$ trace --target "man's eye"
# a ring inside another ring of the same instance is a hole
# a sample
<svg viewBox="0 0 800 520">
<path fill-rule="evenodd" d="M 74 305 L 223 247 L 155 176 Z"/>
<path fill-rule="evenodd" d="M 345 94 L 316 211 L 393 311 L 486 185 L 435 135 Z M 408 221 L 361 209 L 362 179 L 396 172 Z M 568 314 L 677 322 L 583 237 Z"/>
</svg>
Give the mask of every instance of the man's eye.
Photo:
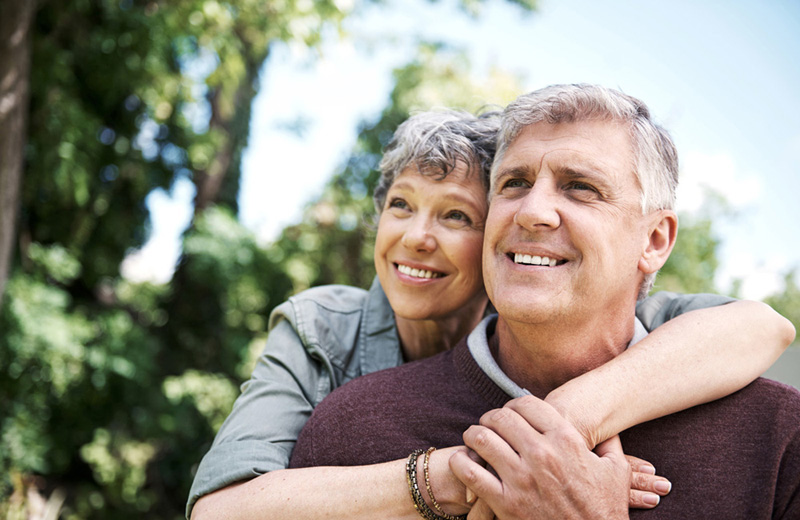
<svg viewBox="0 0 800 520">
<path fill-rule="evenodd" d="M 582 191 L 590 191 L 597 192 L 596 188 L 589 184 L 582 182 L 573 182 L 566 185 L 567 189 L 572 189 Z"/>
<path fill-rule="evenodd" d="M 510 188 L 512 189 L 517 188 L 524 188 L 529 187 L 529 183 L 526 180 L 518 178 L 513 178 L 508 180 L 504 183 L 502 187 L 503 189 Z"/>
</svg>

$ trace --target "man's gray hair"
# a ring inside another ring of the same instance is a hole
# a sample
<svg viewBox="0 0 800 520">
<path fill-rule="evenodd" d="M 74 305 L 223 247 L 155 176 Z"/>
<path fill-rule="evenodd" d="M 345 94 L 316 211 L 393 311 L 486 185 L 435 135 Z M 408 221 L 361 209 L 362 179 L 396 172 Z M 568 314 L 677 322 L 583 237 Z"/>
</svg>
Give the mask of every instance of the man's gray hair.
<svg viewBox="0 0 800 520">
<path fill-rule="evenodd" d="M 463 161 L 469 169 L 470 174 L 478 174 L 488 192 L 490 172 L 495 150 L 497 134 L 500 123 L 500 111 L 487 112 L 477 116 L 464 111 L 443 109 L 415 114 L 399 126 L 385 150 L 380 165 L 381 177 L 372 195 L 378 215 L 383 210 L 387 193 L 398 175 L 410 166 L 414 166 L 422 174 L 442 179 L 455 169 L 458 161 Z"/>
<path fill-rule="evenodd" d="M 641 188 L 641 207 L 644 214 L 661 209 L 673 209 L 675 204 L 675 194 L 678 182 L 678 157 L 676 148 L 668 132 L 654 121 L 647 106 L 640 100 L 613 89 L 590 84 L 552 85 L 519 97 L 505 109 L 498 137 L 497 150 L 492 172 L 492 179 L 509 146 L 525 127 L 538 123 L 558 124 L 594 120 L 609 120 L 629 125 L 634 161 L 634 172 Z M 645 298 L 655 281 L 655 273 L 646 277 L 638 295 L 640 299 Z"/>
</svg>

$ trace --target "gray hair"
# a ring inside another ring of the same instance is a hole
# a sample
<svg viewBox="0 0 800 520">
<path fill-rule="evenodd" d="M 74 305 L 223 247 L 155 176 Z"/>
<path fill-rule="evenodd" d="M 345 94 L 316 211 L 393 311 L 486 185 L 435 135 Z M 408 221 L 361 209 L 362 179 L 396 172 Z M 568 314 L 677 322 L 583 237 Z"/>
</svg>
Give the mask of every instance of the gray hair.
<svg viewBox="0 0 800 520">
<path fill-rule="evenodd" d="M 588 120 L 608 120 L 629 124 L 634 160 L 634 172 L 641 189 L 641 206 L 643 214 L 662 209 L 673 209 L 675 204 L 675 194 L 678 182 L 678 157 L 676 148 L 668 132 L 654 121 L 647 106 L 640 100 L 616 90 L 596 85 L 575 84 L 571 85 L 552 85 L 519 97 L 505 109 L 498 137 L 497 150 L 492 172 L 492 179 L 509 146 L 525 127 L 538 123 L 552 124 L 578 122 Z M 646 276 L 639 293 L 639 299 L 646 297 L 654 282 L 656 272 Z"/>
<path fill-rule="evenodd" d="M 381 177 L 372 195 L 378 215 L 383 210 L 387 193 L 397 176 L 413 164 L 421 174 L 434 176 L 441 180 L 454 170 L 459 160 L 467 164 L 470 174 L 478 174 L 488 192 L 490 172 L 495 150 L 497 133 L 500 123 L 500 112 L 496 111 L 475 115 L 460 110 L 437 110 L 415 114 L 400 125 L 387 146 L 380 164 Z"/>
</svg>

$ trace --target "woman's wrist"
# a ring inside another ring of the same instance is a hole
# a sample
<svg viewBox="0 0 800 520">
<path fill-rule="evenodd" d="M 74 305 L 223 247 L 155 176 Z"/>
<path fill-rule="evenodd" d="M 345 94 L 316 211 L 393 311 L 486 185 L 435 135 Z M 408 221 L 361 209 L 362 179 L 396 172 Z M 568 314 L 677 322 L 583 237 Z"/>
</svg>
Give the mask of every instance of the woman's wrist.
<svg viewBox="0 0 800 520">
<path fill-rule="evenodd" d="M 584 396 L 580 392 L 581 387 L 578 383 L 579 378 L 568 382 L 552 391 L 543 399 L 568 421 L 572 424 L 584 439 L 589 449 L 593 449 L 598 444 L 604 440 L 598 433 L 597 420 L 594 416 L 598 409 L 596 395 L 594 399 Z"/>
<path fill-rule="evenodd" d="M 466 500 L 466 488 L 453 474 L 449 467 L 449 460 L 451 455 L 460 449 L 466 450 L 465 446 L 452 448 L 437 449 L 419 455 L 417 465 L 417 484 L 421 495 L 429 509 L 433 511 L 455 516 L 467 514 L 470 508 Z M 427 458 L 427 471 L 424 469 Z"/>
</svg>

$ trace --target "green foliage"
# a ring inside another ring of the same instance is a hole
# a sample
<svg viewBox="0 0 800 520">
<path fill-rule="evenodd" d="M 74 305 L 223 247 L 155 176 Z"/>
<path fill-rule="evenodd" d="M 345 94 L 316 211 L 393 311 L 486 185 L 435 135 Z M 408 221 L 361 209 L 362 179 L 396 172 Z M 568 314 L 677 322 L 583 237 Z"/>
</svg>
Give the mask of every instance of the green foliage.
<svg viewBox="0 0 800 520">
<path fill-rule="evenodd" d="M 295 289 L 329 281 L 366 285 L 371 277 L 370 243 L 359 221 L 367 209 L 381 147 L 410 109 L 451 102 L 464 84 L 447 88 L 466 71 L 466 61 L 437 61 L 437 48 L 427 48 L 420 61 L 399 72 L 391 104 L 377 124 L 366 125 L 357 151 L 304 222 L 286 232 L 287 241 L 265 248 L 236 220 L 241 154 L 248 140 L 251 104 L 258 88 L 259 75 L 275 41 L 313 47 L 348 15 L 348 3 L 337 0 L 263 2 L 259 0 L 46 0 L 39 2 L 31 30 L 30 110 L 15 264 L 0 307 L 0 498 L 0 516 L 23 517 L 27 493 L 50 496 L 65 518 L 181 518 L 194 467 L 208 448 L 265 336 L 269 312 Z M 168 190 L 181 178 L 190 179 L 196 190 L 192 223 L 185 235 L 183 256 L 171 282 L 162 286 L 123 280 L 118 269 L 123 258 L 146 241 L 149 228 L 146 196 L 157 188 Z M 483 0 L 462 1 L 464 9 L 475 14 Z M 440 89 L 450 95 L 438 101 L 430 94 Z"/>
<path fill-rule="evenodd" d="M 693 217 L 682 214 L 680 220 L 681 224 L 675 247 L 670 257 L 658 275 L 654 289 L 686 293 L 717 292 L 714 283 L 714 276 L 718 267 L 717 250 L 720 241 L 713 234 L 711 217 Z"/>
<path fill-rule="evenodd" d="M 258 74 L 273 42 L 280 40 L 313 46 L 325 25 L 336 27 L 346 14 L 334 1 L 307 2 L 291 0 L 267 5 L 257 0 L 188 0 L 183 2 L 66 0 L 41 2 L 33 24 L 29 133 L 18 236 L 20 247 L 0 316 L 0 439 L 0 497 L 23 496 L 28 488 L 66 498 L 62 512 L 65 518 L 175 518 L 182 517 L 192 473 L 231 404 L 254 337 L 263 337 L 270 309 L 288 296 L 291 284 L 281 268 L 235 219 L 241 151 L 247 143 L 251 102 L 257 90 Z M 195 219 L 175 282 L 164 286 L 131 283 L 119 277 L 119 263 L 130 250 L 141 246 L 148 234 L 146 196 L 156 188 L 169 189 L 178 178 L 190 178 L 197 188 Z M 0 515 L 25 510 L 0 498 Z"/>
<path fill-rule="evenodd" d="M 796 330 L 800 330 L 800 287 L 797 281 L 797 270 L 796 268 L 786 273 L 784 279 L 784 286 L 782 291 L 765 298 L 764 302 L 771 306 L 778 312 L 791 321 Z"/>
<path fill-rule="evenodd" d="M 25 493 L 35 491 L 63 504 L 62 517 L 72 519 L 181 518 L 194 469 L 208 448 L 263 343 L 270 310 L 293 292 L 313 285 L 339 283 L 368 287 L 374 273 L 369 218 L 380 153 L 396 128 L 412 111 L 450 105 L 474 111 L 491 104 L 504 105 L 520 92 L 517 78 L 495 71 L 475 79 L 464 56 L 438 45 L 422 45 L 415 61 L 398 70 L 387 107 L 376 121 L 364 122 L 351 154 L 297 224 L 286 228 L 276 244 L 263 245 L 236 220 L 241 152 L 247 143 L 251 103 L 258 87 L 258 75 L 274 41 L 314 46 L 326 26 L 336 29 L 347 14 L 341 1 L 186 0 L 177 3 L 154 0 L 41 0 L 34 23 L 29 133 L 18 236 L 20 247 L 0 312 L 0 515 L 23 518 Z M 189 178 L 196 187 L 195 211 L 176 273 L 169 284 L 133 283 L 119 275 L 120 261 L 147 238 L 149 224 L 145 197 L 156 188 L 169 189 L 178 178 Z M 658 282 L 671 290 L 709 290 L 716 264 L 716 243 L 708 221 L 701 219 L 683 226 L 677 250 Z M 787 280 L 787 292 L 769 303 L 797 321 L 798 292 L 793 273 Z M 465 11 L 477 14 L 483 0 L 462 0 Z M 533 0 L 511 0 L 528 9 Z"/>
</svg>

